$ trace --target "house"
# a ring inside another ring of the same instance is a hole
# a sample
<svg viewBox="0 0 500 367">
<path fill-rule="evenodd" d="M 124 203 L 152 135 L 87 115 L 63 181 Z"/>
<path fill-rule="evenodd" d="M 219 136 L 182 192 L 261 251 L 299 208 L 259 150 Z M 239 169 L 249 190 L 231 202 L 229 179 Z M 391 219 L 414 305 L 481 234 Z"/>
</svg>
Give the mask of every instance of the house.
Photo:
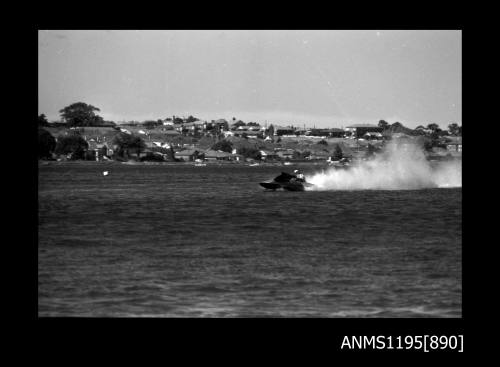
<svg viewBox="0 0 500 367">
<path fill-rule="evenodd" d="M 275 135 L 280 136 L 287 136 L 291 135 L 295 136 L 295 129 L 293 128 L 279 128 L 275 130 Z"/>
<path fill-rule="evenodd" d="M 214 124 L 224 126 L 226 130 L 229 126 L 228 122 L 224 119 L 219 119 L 215 121 L 214 120 Z"/>
<path fill-rule="evenodd" d="M 310 129 L 307 133 L 307 136 L 316 137 L 321 137 L 325 138 L 329 136 L 329 132 L 328 129 L 322 129 L 312 128 L 314 129 Z"/>
<path fill-rule="evenodd" d="M 447 151 L 462 152 L 462 137 L 446 137 L 446 143 L 445 141 L 446 147 Z"/>
<path fill-rule="evenodd" d="M 242 161 L 244 160 L 244 156 L 240 154 L 234 153 L 233 151 L 230 156 L 230 160 L 237 161 Z"/>
<path fill-rule="evenodd" d="M 195 135 L 200 132 L 205 132 L 207 129 L 207 122 L 198 120 L 193 122 L 183 123 L 176 126 L 175 125 L 175 130 L 185 135 Z"/>
<path fill-rule="evenodd" d="M 327 138 L 328 137 L 343 137 L 345 133 L 346 132 L 342 129 L 334 128 L 326 128 L 322 129 L 315 128 L 307 130 L 306 130 L 305 134 L 306 136 L 317 137 Z M 298 130 L 299 132 L 304 131 L 302 130 Z"/>
<path fill-rule="evenodd" d="M 261 131 L 242 130 L 238 130 L 240 129 L 233 131 L 234 136 L 241 137 L 245 136 L 249 138 L 254 138 L 263 137 Z"/>
<path fill-rule="evenodd" d="M 87 141 L 88 145 L 87 151 L 89 155 L 92 155 L 97 161 L 103 159 L 105 156 L 108 157 L 113 155 L 113 149 L 105 142 L 100 142 L 100 143 L 93 139 L 89 139 L 91 140 Z"/>
<path fill-rule="evenodd" d="M 294 155 L 294 151 L 292 149 L 288 149 L 283 151 L 279 151 L 275 154 L 281 159 L 286 160 L 292 159 Z"/>
<path fill-rule="evenodd" d="M 221 151 L 209 150 L 208 150 L 204 152 L 204 154 L 205 160 L 210 161 L 230 160 L 232 155 L 231 153 Z"/>
<path fill-rule="evenodd" d="M 362 136 L 369 132 L 372 133 L 382 133 L 383 129 L 383 128 L 376 125 L 370 124 L 353 124 L 355 125 L 351 125 L 344 128 L 345 134 L 357 138 L 364 137 Z"/>
<path fill-rule="evenodd" d="M 219 134 L 224 132 L 228 130 L 228 126 L 227 121 L 223 120 L 224 119 L 220 119 L 216 121 L 212 120 L 211 122 L 207 122 L 204 127 L 204 130 L 213 134 Z"/>
<path fill-rule="evenodd" d="M 329 136 L 330 137 L 336 137 L 341 138 L 344 136 L 345 132 L 343 129 L 337 128 L 330 128 L 329 130 L 328 128 Z"/>
<path fill-rule="evenodd" d="M 324 151 L 315 151 L 317 152 L 313 152 L 306 158 L 309 160 L 326 160 L 330 158 L 331 154 L 330 152 Z"/>
<path fill-rule="evenodd" d="M 177 159 L 185 161 L 193 161 L 198 158 L 199 153 L 197 150 L 191 149 L 187 149 L 176 152 L 175 151 L 174 157 Z"/>
<path fill-rule="evenodd" d="M 379 132 L 368 132 L 363 135 L 363 137 L 364 139 L 369 140 L 381 140 L 383 139 L 383 135 Z"/>
<path fill-rule="evenodd" d="M 260 150 L 261 155 L 261 159 L 264 160 L 272 160 L 278 158 L 278 156 L 275 152 L 271 151 L 264 150 Z"/>
</svg>

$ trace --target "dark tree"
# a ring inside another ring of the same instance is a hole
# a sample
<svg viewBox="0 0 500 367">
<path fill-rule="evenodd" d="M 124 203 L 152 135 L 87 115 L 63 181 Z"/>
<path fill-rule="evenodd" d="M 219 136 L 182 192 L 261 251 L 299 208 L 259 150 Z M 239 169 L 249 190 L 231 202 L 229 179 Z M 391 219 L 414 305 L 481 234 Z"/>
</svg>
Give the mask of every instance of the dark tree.
<svg viewBox="0 0 500 367">
<path fill-rule="evenodd" d="M 56 141 L 54 137 L 45 129 L 39 128 L 38 131 L 38 158 L 41 159 L 46 158 L 50 158 L 51 154 L 54 150 L 56 146 Z"/>
<path fill-rule="evenodd" d="M 432 139 L 426 138 L 423 143 L 424 150 L 430 152 L 434 146 L 434 141 Z"/>
<path fill-rule="evenodd" d="M 96 107 L 82 102 L 78 102 L 70 105 L 64 108 L 59 111 L 63 120 L 67 123 L 68 126 L 97 126 L 103 124 L 103 118 L 95 114 L 96 111 L 101 111 Z"/>
<path fill-rule="evenodd" d="M 328 144 L 329 143 L 325 140 L 322 140 L 317 143 L 319 145 L 323 145 L 327 146 Z"/>
<path fill-rule="evenodd" d="M 190 115 L 186 120 L 187 124 L 188 123 L 194 122 L 199 120 L 199 119 L 194 117 Z"/>
<path fill-rule="evenodd" d="M 453 135 L 459 135 L 460 133 L 460 128 L 458 124 L 457 123 L 453 123 L 448 125 L 448 131 Z"/>
<path fill-rule="evenodd" d="M 88 143 L 78 134 L 72 134 L 65 136 L 60 136 L 57 141 L 55 152 L 57 154 L 71 154 L 71 159 L 75 160 L 84 158 L 85 152 L 88 148 Z"/>
<path fill-rule="evenodd" d="M 380 120 L 378 123 L 378 127 L 380 127 L 384 129 L 385 130 L 389 127 L 389 123 L 384 120 Z"/>
<path fill-rule="evenodd" d="M 434 131 L 432 132 L 440 131 L 439 125 L 434 123 L 431 123 L 427 125 L 427 127 L 428 129 Z"/>
<path fill-rule="evenodd" d="M 38 126 L 46 126 L 48 125 L 48 121 L 45 115 L 43 114 L 42 114 L 38 116 Z"/>
<path fill-rule="evenodd" d="M 237 153 L 245 157 L 246 158 L 250 158 L 254 159 L 259 160 L 261 159 L 261 155 L 260 150 L 256 149 L 257 148 L 246 147 L 242 147 L 237 150 Z"/>
<path fill-rule="evenodd" d="M 337 161 L 343 158 L 343 153 L 341 148 L 339 144 L 336 145 L 331 158 L 332 160 Z"/>
<path fill-rule="evenodd" d="M 146 146 L 143 140 L 139 136 L 123 133 L 119 133 L 114 137 L 113 143 L 117 145 L 117 155 L 124 158 L 125 154 L 128 156 L 133 152 L 137 153 L 137 157 L 139 157 L 141 152 L 143 151 Z"/>
<path fill-rule="evenodd" d="M 272 123 L 266 131 L 266 133 L 267 135 L 272 137 L 274 134 L 274 125 L 273 127 Z"/>
<path fill-rule="evenodd" d="M 232 143 L 226 140 L 222 140 L 218 142 L 211 147 L 212 150 L 218 150 L 226 152 L 231 153 L 233 149 L 233 147 Z"/>
</svg>

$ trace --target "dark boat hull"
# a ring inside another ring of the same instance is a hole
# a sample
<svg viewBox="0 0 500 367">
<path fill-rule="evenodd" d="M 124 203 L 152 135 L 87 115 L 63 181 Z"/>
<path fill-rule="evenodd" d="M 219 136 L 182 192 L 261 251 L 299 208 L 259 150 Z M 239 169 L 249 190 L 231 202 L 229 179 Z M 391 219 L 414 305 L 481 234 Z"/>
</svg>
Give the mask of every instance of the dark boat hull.
<svg viewBox="0 0 500 367">
<path fill-rule="evenodd" d="M 271 190 L 275 190 L 281 188 L 282 186 L 281 184 L 274 182 L 261 182 L 260 185 L 265 188 Z"/>
<path fill-rule="evenodd" d="M 307 187 L 312 187 L 313 185 L 302 180 L 298 180 L 295 175 L 291 175 L 283 171 L 282 174 L 276 177 L 273 181 L 263 182 L 259 183 L 259 185 L 269 190 L 276 190 L 281 188 L 288 191 L 305 191 Z"/>
</svg>

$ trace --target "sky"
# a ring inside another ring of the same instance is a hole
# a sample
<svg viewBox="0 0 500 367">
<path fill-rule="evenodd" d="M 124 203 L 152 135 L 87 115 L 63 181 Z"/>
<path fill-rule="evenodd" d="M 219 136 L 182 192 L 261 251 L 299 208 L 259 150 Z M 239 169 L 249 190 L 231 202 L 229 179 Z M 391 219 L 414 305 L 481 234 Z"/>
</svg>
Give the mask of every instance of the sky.
<svg viewBox="0 0 500 367">
<path fill-rule="evenodd" d="M 399 121 L 410 128 L 435 122 L 445 129 L 453 121 L 461 125 L 462 48 L 461 30 L 164 30 L 38 30 L 38 111 L 51 121 L 60 119 L 59 110 L 75 102 L 84 102 L 99 108 L 102 118 L 117 122 L 193 115 L 203 120 L 230 119 L 235 117 L 244 121 L 314 127 L 343 127 L 353 123 L 377 123 L 382 119 L 392 123 Z"/>
</svg>

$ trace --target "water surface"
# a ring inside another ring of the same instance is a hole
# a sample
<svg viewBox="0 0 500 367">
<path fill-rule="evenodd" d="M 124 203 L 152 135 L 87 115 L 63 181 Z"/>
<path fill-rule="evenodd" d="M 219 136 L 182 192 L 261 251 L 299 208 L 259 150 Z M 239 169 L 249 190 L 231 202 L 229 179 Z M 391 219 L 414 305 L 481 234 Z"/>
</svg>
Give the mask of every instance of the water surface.
<svg viewBox="0 0 500 367">
<path fill-rule="evenodd" d="M 257 183 L 271 178 L 290 167 L 121 165 L 67 164 L 39 166 L 39 193 L 38 307 L 40 316 L 147 316 L 194 317 L 461 317 L 461 244 L 462 188 L 391 191 L 367 190 L 363 191 L 277 192 L 264 191 Z M 316 170 L 311 167 L 304 169 L 306 175 Z M 102 176 L 102 170 L 110 170 L 109 176 Z"/>
</svg>

